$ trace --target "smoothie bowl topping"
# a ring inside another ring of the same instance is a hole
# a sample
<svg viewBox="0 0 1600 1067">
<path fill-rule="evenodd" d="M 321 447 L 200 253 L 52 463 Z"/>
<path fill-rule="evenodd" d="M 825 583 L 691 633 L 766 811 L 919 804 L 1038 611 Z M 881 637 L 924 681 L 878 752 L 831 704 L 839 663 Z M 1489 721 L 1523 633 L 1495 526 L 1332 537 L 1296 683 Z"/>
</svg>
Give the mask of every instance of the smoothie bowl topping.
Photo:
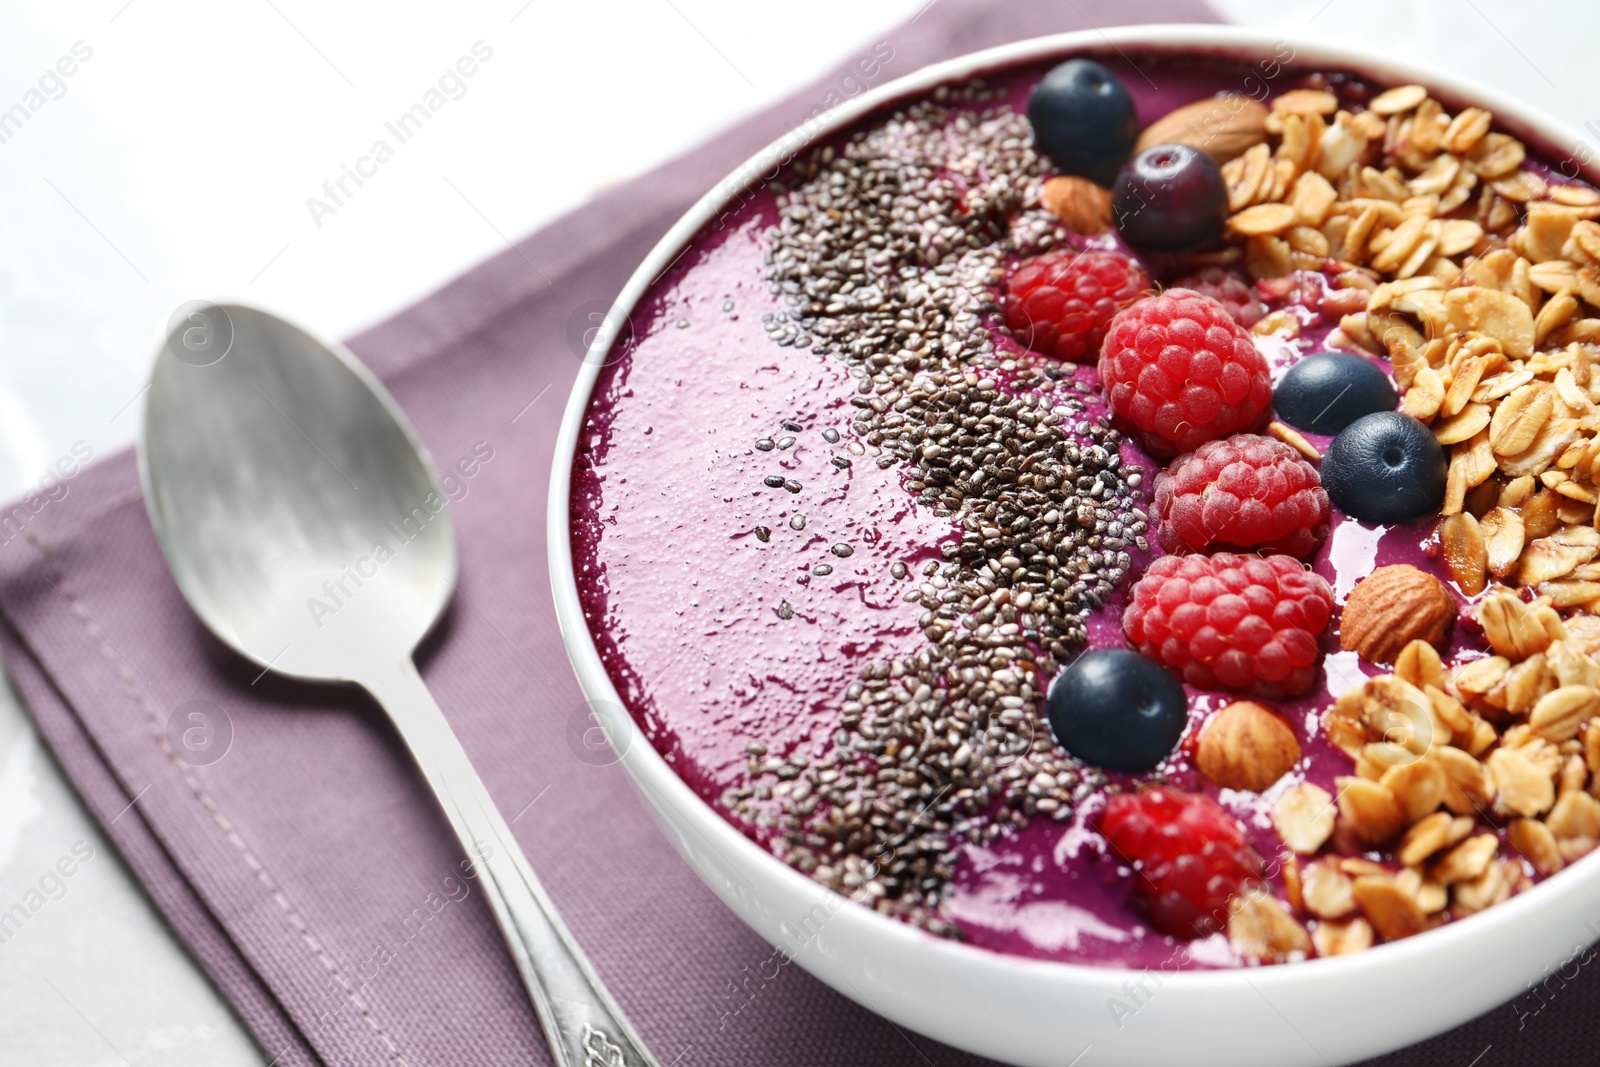
<svg viewBox="0 0 1600 1067">
<path fill-rule="evenodd" d="M 1236 966 L 1356 952 L 1483 910 L 1555 873 L 1600 843 L 1600 193 L 1538 160 L 1480 107 L 1449 109 L 1419 85 L 1382 89 L 1352 75 L 1284 70 L 1270 87 L 1235 63 L 1144 57 L 1145 79 L 1086 58 L 943 88 L 806 153 L 709 230 L 655 286 L 596 391 L 573 477 L 574 536 L 586 613 L 609 671 L 647 736 L 694 788 L 745 833 L 826 887 L 935 933 L 1022 955 L 1104 965 Z"/>
</svg>

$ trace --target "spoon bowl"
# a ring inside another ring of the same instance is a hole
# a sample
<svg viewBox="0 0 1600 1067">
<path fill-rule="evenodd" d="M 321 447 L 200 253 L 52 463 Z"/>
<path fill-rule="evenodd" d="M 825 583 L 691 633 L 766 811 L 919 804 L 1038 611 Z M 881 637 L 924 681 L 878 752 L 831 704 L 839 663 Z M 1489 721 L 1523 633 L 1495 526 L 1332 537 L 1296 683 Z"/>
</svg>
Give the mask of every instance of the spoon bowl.
<svg viewBox="0 0 1600 1067">
<path fill-rule="evenodd" d="M 454 533 L 444 494 L 425 451 L 386 390 L 345 349 L 324 344 L 297 327 L 258 309 L 232 304 L 199 308 L 174 330 L 157 358 L 146 408 L 141 466 L 151 518 L 176 581 L 198 615 L 218 637 L 261 666 L 309 680 L 358 681 L 375 657 L 388 661 L 408 654 L 430 629 L 451 598 L 458 567 Z M 210 363 L 191 346 L 206 339 L 231 341 L 223 355 Z"/>
</svg>

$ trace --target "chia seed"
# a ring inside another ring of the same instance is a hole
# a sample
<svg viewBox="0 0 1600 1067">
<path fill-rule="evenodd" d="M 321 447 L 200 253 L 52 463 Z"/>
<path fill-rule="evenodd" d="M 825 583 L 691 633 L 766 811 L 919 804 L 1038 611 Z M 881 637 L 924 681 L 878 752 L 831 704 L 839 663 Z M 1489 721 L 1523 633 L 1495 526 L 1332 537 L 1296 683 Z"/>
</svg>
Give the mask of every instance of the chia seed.
<svg viewBox="0 0 1600 1067">
<path fill-rule="evenodd" d="M 786 479 L 781 475 L 766 475 L 763 480 L 764 484 L 770 488 L 782 488 L 786 486 Z"/>
<path fill-rule="evenodd" d="M 903 659 L 864 662 L 844 693 L 832 744 L 807 765 L 751 758 L 751 782 L 724 797 L 736 815 L 777 831 L 771 845 L 781 858 L 830 888 L 941 935 L 955 932 L 939 910 L 963 846 L 990 843 L 1040 817 L 1063 822 L 1103 779 L 1056 746 L 1044 714 L 1044 689 L 1063 661 L 1086 644 L 1086 615 L 1103 604 L 1132 565 L 1126 542 L 1145 548 L 1146 515 L 1138 509 L 1144 472 L 1120 462 L 1120 435 L 1086 407 L 1095 398 L 1059 364 L 998 352 L 990 331 L 997 316 L 995 293 L 1008 261 L 1052 248 L 1059 226 L 1039 205 L 1045 171 L 1026 120 L 1003 105 L 977 110 L 993 93 L 977 81 L 951 88 L 796 162 L 778 197 L 779 219 L 766 254 L 767 281 L 785 309 L 762 320 L 774 343 L 833 355 L 854 378 L 852 456 L 871 455 L 881 469 L 896 466 L 921 505 L 952 523 L 954 533 L 903 599 L 918 604 L 926 645 Z M 765 484 L 799 491 L 800 483 L 768 475 Z M 895 561 L 892 576 L 904 580 L 911 569 Z M 825 577 L 833 567 L 818 562 L 810 573 Z M 845 558 L 854 550 L 841 542 L 831 552 Z"/>
</svg>

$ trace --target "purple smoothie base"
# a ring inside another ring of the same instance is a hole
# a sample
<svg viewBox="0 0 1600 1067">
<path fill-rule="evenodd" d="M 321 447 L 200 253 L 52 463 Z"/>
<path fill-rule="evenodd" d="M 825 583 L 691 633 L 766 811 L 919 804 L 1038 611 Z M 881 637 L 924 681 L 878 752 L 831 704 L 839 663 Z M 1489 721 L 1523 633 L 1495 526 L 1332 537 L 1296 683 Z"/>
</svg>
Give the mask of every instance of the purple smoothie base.
<svg viewBox="0 0 1600 1067">
<path fill-rule="evenodd" d="M 771 841 L 721 803 L 724 791 L 749 779 L 746 744 L 760 742 L 771 756 L 817 756 L 831 745 L 845 691 L 864 661 L 912 656 L 927 643 L 917 621 L 923 609 L 900 599 L 958 528 L 915 502 L 901 464 L 880 470 L 871 453 L 851 455 L 854 381 L 838 358 L 775 345 L 760 320 L 784 307 L 767 289 L 762 258 L 777 212 L 775 193 L 764 187 L 705 230 L 640 303 L 594 390 L 574 465 L 571 513 L 575 566 L 586 618 L 616 689 L 650 741 L 696 793 L 758 843 Z M 1063 823 L 1037 816 L 1027 828 L 985 847 L 965 846 L 946 899 L 945 913 L 970 944 L 1018 956 L 1114 967 L 1209 968 L 1242 964 L 1222 935 L 1184 943 L 1150 930 L 1128 901 L 1132 875 L 1091 827 L 1104 799 L 1095 795 Z M 1247 827 L 1272 871 L 1283 850 L 1268 816 L 1276 797 L 1303 780 L 1334 792 L 1334 778 L 1354 773 L 1349 757 L 1323 740 L 1318 717 L 1339 695 L 1372 671 L 1339 649 L 1337 623 L 1321 640 L 1325 659 L 1313 694 L 1273 703 L 1293 728 L 1304 752 L 1298 765 L 1262 795 L 1215 789 L 1195 773 L 1182 745 L 1161 769 L 1173 784 L 1211 793 Z M 1356 581 L 1377 566 L 1406 562 L 1438 574 L 1429 520 L 1390 528 L 1370 526 L 1334 513 L 1331 536 L 1310 563 L 1343 601 Z M 1144 124 L 1192 100 L 1267 83 L 1260 66 L 1148 59 L 1120 69 Z M 1304 310 L 1297 340 L 1259 339 L 1277 377 L 1300 356 L 1323 349 L 1330 326 Z M 1132 577 L 1088 620 L 1089 648 L 1126 647 L 1120 619 Z M 1045 66 L 1010 71 L 1000 82 L 1007 103 L 1020 111 Z M 1190 688 L 1190 736 L 1208 713 L 1238 696 Z M 1483 655 L 1481 636 L 1463 619 L 1449 652 L 1455 661 Z M 1122 446 L 1124 462 L 1145 469 L 1145 498 L 1161 465 L 1130 441 Z M 759 453 L 754 440 L 783 437 L 789 420 L 804 426 L 788 450 Z M 763 487 L 761 475 L 779 472 L 804 484 L 799 495 Z M 1273 93 L 1295 86 L 1304 73 L 1286 70 L 1270 82 Z M 1014 341 L 992 330 L 1001 358 L 1022 353 Z M 890 575 L 896 560 L 912 568 L 905 581 Z M 856 550 L 843 560 L 829 552 L 840 541 Z M 1159 550 L 1135 555 L 1135 576 Z M 823 561 L 835 569 L 823 579 L 809 571 Z M 768 544 L 753 535 L 757 524 L 772 530 Z M 853 460 L 846 470 L 829 463 L 832 454 Z M 807 516 L 803 532 L 789 526 L 795 514 Z M 1096 382 L 1093 367 L 1083 366 L 1077 377 Z M 836 445 L 821 436 L 830 426 L 841 435 Z M 794 611 L 787 621 L 776 610 L 786 600 Z M 1111 775 L 1121 785 L 1144 777 Z"/>
</svg>

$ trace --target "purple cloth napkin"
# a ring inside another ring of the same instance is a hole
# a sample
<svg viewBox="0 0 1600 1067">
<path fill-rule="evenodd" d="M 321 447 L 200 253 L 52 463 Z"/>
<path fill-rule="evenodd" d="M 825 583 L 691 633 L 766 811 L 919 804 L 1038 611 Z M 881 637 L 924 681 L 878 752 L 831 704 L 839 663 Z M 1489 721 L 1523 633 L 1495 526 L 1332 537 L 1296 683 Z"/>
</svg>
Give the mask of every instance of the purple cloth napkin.
<svg viewBox="0 0 1600 1067">
<path fill-rule="evenodd" d="M 264 677 L 220 645 L 189 612 L 166 571 L 142 506 L 131 452 L 91 467 L 0 552 L 0 644 L 15 681 L 62 765 L 143 884 L 278 1065 L 364 1064 L 508 1066 L 550 1062 L 522 987 L 476 885 L 459 877 L 457 844 L 393 732 L 362 695 Z M 580 942 L 663 1064 L 949 1065 L 979 1061 L 892 1026 L 792 968 L 764 983 L 757 973 L 772 951 L 720 905 L 650 823 L 619 768 L 590 766 L 568 742 L 569 723 L 585 711 L 554 621 L 545 569 L 545 487 L 559 414 L 578 368 L 568 323 L 594 301 L 604 307 L 673 219 L 731 167 L 816 109 L 839 83 L 843 69 L 677 161 L 595 200 L 350 344 L 391 388 L 443 469 L 458 469 L 453 502 L 463 561 L 459 596 L 419 659 L 424 675 Z M 1039 34 L 1123 21 L 1212 21 L 1200 0 L 997 2 L 938 0 L 884 39 L 894 50 L 880 81 L 957 53 Z M 1587 971 L 1537 1002 L 1529 1000 L 1385 1062 L 1465 1065 L 1489 1046 L 1537 1063 L 1591 1063 L 1597 977 Z M 215 730 L 213 761 L 181 743 L 185 728 Z"/>
</svg>

